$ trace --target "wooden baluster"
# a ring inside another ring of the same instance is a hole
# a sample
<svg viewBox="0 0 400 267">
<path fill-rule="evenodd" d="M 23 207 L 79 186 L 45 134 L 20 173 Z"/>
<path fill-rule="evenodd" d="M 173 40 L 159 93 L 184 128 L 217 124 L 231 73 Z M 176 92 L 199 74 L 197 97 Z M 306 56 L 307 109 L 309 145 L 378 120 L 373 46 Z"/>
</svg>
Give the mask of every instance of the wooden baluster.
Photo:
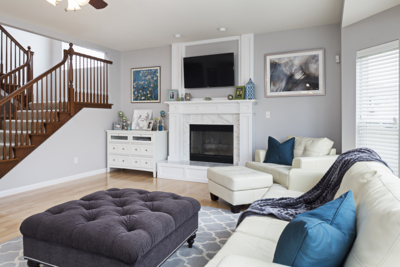
<svg viewBox="0 0 400 267">
<path fill-rule="evenodd" d="M 66 111 L 66 88 L 68 88 L 67 83 L 66 75 L 67 67 L 66 69 L 66 64 L 68 64 L 68 60 L 63 66 L 63 70 L 64 80 L 63 84 L 64 88 L 63 93 L 63 111 Z"/>
<path fill-rule="evenodd" d="M 29 144 L 29 128 L 28 121 L 29 101 L 27 97 L 28 93 L 28 90 L 26 90 L 24 91 L 25 99 L 25 115 L 27 119 L 25 121 L 25 131 L 26 129 L 25 140 L 26 144 Z M 23 130 L 23 129 L 24 128 L 20 129 Z"/>
<path fill-rule="evenodd" d="M 8 36 L 6 36 L 5 45 L 5 73 L 8 73 L 8 56 L 7 52 L 8 48 Z"/>
<path fill-rule="evenodd" d="M 77 65 L 77 58 L 79 57 L 75 56 L 74 60 L 75 64 L 75 89 L 74 87 L 75 91 L 74 97 L 75 101 L 78 101 L 77 94 L 78 94 L 77 91 L 78 93 L 78 88 L 77 83 L 78 85 Z"/>
<path fill-rule="evenodd" d="M 109 97 L 108 94 L 108 64 L 106 64 L 106 104 L 108 104 Z"/>
<path fill-rule="evenodd" d="M 85 98 L 85 102 L 88 103 L 89 101 L 88 95 L 89 85 L 89 61 L 86 57 L 85 61 L 86 63 L 86 73 L 85 78 L 86 76 L 86 81 Z"/>
<path fill-rule="evenodd" d="M 9 127 L 9 144 L 8 149 L 9 147 L 9 152 L 8 156 L 10 160 L 12 155 L 12 153 L 11 155 L 12 151 L 11 147 L 12 147 L 11 143 L 12 139 L 11 140 L 12 136 L 12 112 L 11 105 L 12 107 L 12 102 L 11 100 L 7 103 L 9 103 L 8 110 Z"/>
<path fill-rule="evenodd" d="M 22 92 L 20 95 L 19 94 L 21 100 L 20 109 L 20 114 L 21 118 L 20 123 L 20 139 L 19 137 L 21 145 L 24 145 L 24 141 L 23 128 L 24 115 L 23 111 L 24 105 L 24 101 L 26 101 L 24 96 Z"/>
<path fill-rule="evenodd" d="M 13 111 L 15 122 L 15 124 L 14 129 L 15 127 L 14 136 L 14 145 L 15 147 L 19 146 L 19 142 L 17 132 L 18 134 L 18 113 L 17 115 L 18 110 L 19 102 L 20 104 L 19 99 L 18 95 L 14 97 L 14 108 L 15 110 Z M 12 137 L 11 135 L 10 138 Z M 22 121 L 22 118 L 21 119 Z"/>
<path fill-rule="evenodd" d="M 93 74 L 92 68 L 93 66 L 91 58 L 89 62 L 90 68 L 90 103 L 93 103 L 93 92 L 92 88 L 93 80 L 92 74 Z"/>
<path fill-rule="evenodd" d="M 3 140 L 3 160 L 7 159 L 7 155 L 6 142 L 6 125 L 7 127 L 6 120 L 6 104 L 4 104 L 3 107 L 3 137 L 4 137 Z"/>
<path fill-rule="evenodd" d="M 43 79 L 39 80 L 41 81 L 41 115 L 42 121 L 46 118 L 47 118 L 47 114 L 44 113 L 44 111 L 43 104 L 44 106 L 43 99 L 44 101 L 43 94 Z M 42 124 L 42 132 L 44 132 L 44 124 Z M 47 121 L 47 119 L 45 120 Z"/>
<path fill-rule="evenodd" d="M 59 69 L 59 97 L 57 102 L 58 112 L 61 112 L 61 96 L 62 80 L 62 73 L 61 75 L 62 65 Z M 57 115 L 56 121 L 58 121 L 58 117 Z"/>
<path fill-rule="evenodd" d="M 39 91 L 39 84 L 37 83 L 35 83 L 33 87 L 33 88 L 36 88 L 36 94 L 35 96 L 36 100 L 36 124 L 35 133 L 39 133 L 41 128 L 39 122 L 39 96 L 38 98 L 39 94 L 38 95 Z M 32 89 L 34 90 L 35 90 L 35 89 Z"/>
</svg>

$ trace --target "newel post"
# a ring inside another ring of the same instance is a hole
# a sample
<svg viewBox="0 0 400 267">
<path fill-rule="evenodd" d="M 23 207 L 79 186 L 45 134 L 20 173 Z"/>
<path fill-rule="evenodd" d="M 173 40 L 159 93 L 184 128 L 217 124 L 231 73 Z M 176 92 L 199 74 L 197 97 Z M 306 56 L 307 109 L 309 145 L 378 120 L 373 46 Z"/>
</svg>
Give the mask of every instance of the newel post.
<svg viewBox="0 0 400 267">
<path fill-rule="evenodd" d="M 33 58 L 34 52 L 31 51 L 31 47 L 29 45 L 28 47 L 27 56 L 29 64 L 28 63 L 26 77 L 27 81 L 26 81 L 27 83 L 31 81 L 33 78 Z M 27 89 L 27 99 L 25 99 L 29 102 L 32 102 L 33 100 L 33 87 L 31 87 Z"/>
<path fill-rule="evenodd" d="M 68 71 L 68 81 L 69 79 L 68 88 L 68 109 L 69 111 L 71 116 L 74 116 L 75 114 L 75 91 L 73 87 L 73 78 L 74 80 L 73 71 L 73 59 L 74 51 L 72 47 L 73 45 L 71 42 L 69 45 L 70 47 L 68 51 L 69 56 L 68 65 L 69 66 Z"/>
</svg>

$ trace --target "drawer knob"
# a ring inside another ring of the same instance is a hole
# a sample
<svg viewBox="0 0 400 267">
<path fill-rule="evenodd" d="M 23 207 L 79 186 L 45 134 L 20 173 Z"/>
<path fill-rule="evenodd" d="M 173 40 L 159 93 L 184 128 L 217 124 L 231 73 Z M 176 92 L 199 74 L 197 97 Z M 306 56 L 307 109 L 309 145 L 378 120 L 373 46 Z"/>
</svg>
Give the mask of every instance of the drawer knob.
<svg viewBox="0 0 400 267">
<path fill-rule="evenodd" d="M 123 162 L 125 162 L 124 159 Z"/>
<path fill-rule="evenodd" d="M 147 152 L 149 150 L 146 149 L 145 151 Z"/>
<path fill-rule="evenodd" d="M 115 159 L 112 160 L 115 161 Z"/>
<path fill-rule="evenodd" d="M 137 163 L 137 161 L 134 162 Z"/>
<path fill-rule="evenodd" d="M 121 150 L 126 150 L 124 148 Z"/>
</svg>

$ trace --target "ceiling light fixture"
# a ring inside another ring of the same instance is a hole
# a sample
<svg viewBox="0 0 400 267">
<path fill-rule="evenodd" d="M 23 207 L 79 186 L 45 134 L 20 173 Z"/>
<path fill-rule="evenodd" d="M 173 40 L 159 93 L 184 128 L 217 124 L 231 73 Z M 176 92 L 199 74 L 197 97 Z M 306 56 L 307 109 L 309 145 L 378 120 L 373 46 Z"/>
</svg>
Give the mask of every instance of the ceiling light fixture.
<svg viewBox="0 0 400 267">
<path fill-rule="evenodd" d="M 75 11 L 81 9 L 78 3 L 77 4 L 77 0 L 68 0 L 67 4 L 66 5 L 65 11 Z"/>
<path fill-rule="evenodd" d="M 176 38 L 180 38 L 181 36 L 181 34 L 176 34 L 174 35 Z"/>
<path fill-rule="evenodd" d="M 227 30 L 227 28 L 223 27 L 218 28 L 218 30 L 222 32 L 223 32 Z"/>
<path fill-rule="evenodd" d="M 46 1 L 55 6 L 58 5 L 58 2 L 63 0 L 48 0 Z"/>
</svg>

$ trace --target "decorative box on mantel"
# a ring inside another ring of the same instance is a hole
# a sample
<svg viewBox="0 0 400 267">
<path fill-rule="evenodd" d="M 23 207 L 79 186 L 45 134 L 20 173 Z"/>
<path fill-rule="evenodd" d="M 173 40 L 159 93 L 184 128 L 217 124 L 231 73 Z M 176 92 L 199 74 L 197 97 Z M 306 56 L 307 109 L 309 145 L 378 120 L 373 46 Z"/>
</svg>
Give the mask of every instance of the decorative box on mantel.
<svg viewBox="0 0 400 267">
<path fill-rule="evenodd" d="M 157 177 L 161 178 L 182 180 L 207 183 L 207 169 L 213 166 L 226 165 L 226 163 L 207 162 L 201 163 L 192 162 L 191 155 L 190 133 L 191 125 L 233 125 L 233 133 L 230 134 L 232 141 L 230 149 L 234 161 L 230 164 L 244 166 L 247 161 L 252 161 L 254 145 L 254 133 L 253 129 L 254 125 L 254 105 L 257 100 L 221 100 L 208 101 L 200 100 L 179 102 L 173 101 L 164 102 L 169 105 L 169 152 L 168 161 L 159 162 L 157 165 Z M 220 146 L 227 146 L 225 143 Z"/>
</svg>

